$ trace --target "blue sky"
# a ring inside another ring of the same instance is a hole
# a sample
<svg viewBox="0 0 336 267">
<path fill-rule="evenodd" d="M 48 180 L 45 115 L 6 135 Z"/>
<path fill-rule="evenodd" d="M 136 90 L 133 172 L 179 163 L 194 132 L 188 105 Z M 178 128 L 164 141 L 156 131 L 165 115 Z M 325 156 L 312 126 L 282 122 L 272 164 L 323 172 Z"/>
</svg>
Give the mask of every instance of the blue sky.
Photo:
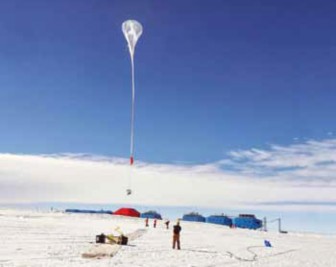
<svg viewBox="0 0 336 267">
<path fill-rule="evenodd" d="M 0 196 L 0 202 L 36 201 L 123 202 L 150 205 L 194 205 L 220 207 L 221 203 L 236 208 L 270 210 L 317 212 L 326 215 L 335 211 L 336 163 L 336 77 L 334 73 L 336 66 L 336 1 L 247 1 L 186 1 L 133 1 L 75 0 L 43 1 L 6 0 L 0 3 L 0 153 L 0 185 L 8 191 Z M 136 19 L 142 23 L 144 31 L 137 45 L 135 55 L 136 75 L 135 158 L 134 185 L 143 195 L 135 195 L 132 201 L 123 199 L 124 189 L 116 188 L 115 197 L 111 199 L 110 191 L 100 187 L 102 197 L 90 191 L 100 176 L 103 181 L 113 181 L 125 187 L 129 171 L 120 166 L 120 162 L 126 166 L 129 154 L 131 89 L 130 62 L 126 41 L 121 31 L 121 23 L 128 19 Z M 194 191 L 182 189 L 178 192 L 168 183 L 169 179 L 189 187 L 192 180 Z M 166 185 L 165 191 L 149 192 L 148 185 L 156 184 L 156 179 Z M 86 181 L 77 193 L 70 190 L 82 177 Z M 211 198 L 200 197 L 205 187 Z M 222 190 L 227 190 L 228 195 L 223 195 Z"/>
<path fill-rule="evenodd" d="M 271 144 L 291 144 L 296 140 L 321 139 L 336 131 L 335 126 L 336 78 L 334 74 L 336 67 L 336 20 L 334 16 L 336 5 L 333 1 L 153 1 L 15 1 L 2 1 L 0 11 L 0 85 L 1 129 L 0 147 L 3 152 L 22 153 L 57 153 L 62 152 L 89 153 L 125 157 L 129 155 L 130 101 L 130 64 L 126 44 L 120 28 L 123 21 L 131 18 L 139 20 L 144 25 L 144 33 L 136 47 L 136 111 L 135 144 L 136 159 L 157 162 L 173 162 L 178 161 L 196 163 L 209 162 L 223 158 L 229 150 L 256 148 L 262 148 Z"/>
</svg>

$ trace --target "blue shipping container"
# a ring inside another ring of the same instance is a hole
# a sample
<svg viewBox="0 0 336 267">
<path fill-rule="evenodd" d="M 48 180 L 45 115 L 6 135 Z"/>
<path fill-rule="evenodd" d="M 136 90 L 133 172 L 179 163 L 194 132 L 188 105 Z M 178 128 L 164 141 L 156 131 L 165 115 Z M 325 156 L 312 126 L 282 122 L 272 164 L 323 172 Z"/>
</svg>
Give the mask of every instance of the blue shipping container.
<svg viewBox="0 0 336 267">
<path fill-rule="evenodd" d="M 232 219 L 224 215 L 212 215 L 208 217 L 207 216 L 206 222 L 209 223 L 217 224 L 221 225 L 225 225 L 231 227 L 232 225 Z"/>
<path fill-rule="evenodd" d="M 199 214 L 195 214 L 191 213 L 192 214 L 187 214 L 183 215 L 183 216 L 182 220 L 185 221 L 203 222 L 207 221 L 206 220 L 204 216 L 203 218 L 203 216 Z"/>
<path fill-rule="evenodd" d="M 234 226 L 239 228 L 254 229 L 258 229 L 262 227 L 262 221 L 256 218 L 252 217 L 235 217 L 233 220 L 233 224 Z"/>
</svg>

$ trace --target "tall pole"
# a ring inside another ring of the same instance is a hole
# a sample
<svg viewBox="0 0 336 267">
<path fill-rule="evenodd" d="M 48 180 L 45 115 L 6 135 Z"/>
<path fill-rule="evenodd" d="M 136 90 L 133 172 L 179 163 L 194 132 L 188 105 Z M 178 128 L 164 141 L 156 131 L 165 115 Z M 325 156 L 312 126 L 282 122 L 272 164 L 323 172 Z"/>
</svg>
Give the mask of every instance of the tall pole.
<svg viewBox="0 0 336 267">
<path fill-rule="evenodd" d="M 264 227 L 263 226 L 265 233 L 267 230 L 267 219 L 265 216 L 263 220 L 263 225 Z"/>
</svg>

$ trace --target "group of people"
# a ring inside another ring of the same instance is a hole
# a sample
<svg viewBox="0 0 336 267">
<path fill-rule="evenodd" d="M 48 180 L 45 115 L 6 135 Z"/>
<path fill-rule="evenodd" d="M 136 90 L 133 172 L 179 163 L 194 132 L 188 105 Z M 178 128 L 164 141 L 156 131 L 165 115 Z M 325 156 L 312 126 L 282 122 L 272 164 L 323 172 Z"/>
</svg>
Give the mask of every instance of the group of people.
<svg viewBox="0 0 336 267">
<path fill-rule="evenodd" d="M 181 249 L 180 242 L 180 233 L 182 229 L 180 225 L 180 221 L 178 220 L 176 224 L 173 227 L 173 242 L 172 247 L 173 249 L 177 248 L 179 250 Z M 166 229 L 169 229 L 170 220 L 165 220 L 164 224 L 166 225 Z M 147 217 L 145 220 L 145 226 L 148 227 L 149 227 L 149 220 Z M 157 219 L 154 219 L 153 222 L 153 227 L 156 228 L 157 224 Z"/>
<path fill-rule="evenodd" d="M 147 217 L 145 220 L 145 226 L 148 227 L 149 227 L 149 220 Z M 157 219 L 154 219 L 153 222 L 153 227 L 156 228 L 157 223 Z"/>
</svg>

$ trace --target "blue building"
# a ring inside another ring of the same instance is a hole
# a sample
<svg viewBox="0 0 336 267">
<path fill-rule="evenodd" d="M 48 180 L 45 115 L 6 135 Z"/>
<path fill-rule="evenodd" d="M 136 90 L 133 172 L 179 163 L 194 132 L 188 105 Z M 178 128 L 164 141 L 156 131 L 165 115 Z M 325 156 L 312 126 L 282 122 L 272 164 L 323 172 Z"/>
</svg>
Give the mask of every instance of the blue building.
<svg viewBox="0 0 336 267">
<path fill-rule="evenodd" d="M 114 212 L 110 210 L 89 210 L 73 209 L 66 209 L 65 212 L 70 213 L 84 213 L 89 214 L 87 213 L 92 214 L 111 214 Z"/>
<path fill-rule="evenodd" d="M 185 221 L 201 222 L 205 222 L 206 221 L 205 217 L 204 217 L 201 215 L 197 213 L 193 212 L 188 214 L 183 215 L 182 220 Z"/>
<path fill-rule="evenodd" d="M 148 212 L 141 213 L 140 217 L 143 218 L 155 219 L 159 219 L 161 220 L 162 218 L 160 214 L 155 211 L 146 211 Z"/>
<path fill-rule="evenodd" d="M 258 229 L 262 227 L 263 226 L 262 221 L 256 218 L 255 215 L 247 214 L 240 214 L 239 217 L 235 217 L 232 221 L 234 226 L 238 228 L 254 229 Z"/>
<path fill-rule="evenodd" d="M 212 215 L 208 217 L 207 216 L 206 221 L 207 223 L 211 223 L 215 224 L 224 225 L 231 227 L 232 225 L 232 219 L 227 216 L 223 215 Z"/>
</svg>

